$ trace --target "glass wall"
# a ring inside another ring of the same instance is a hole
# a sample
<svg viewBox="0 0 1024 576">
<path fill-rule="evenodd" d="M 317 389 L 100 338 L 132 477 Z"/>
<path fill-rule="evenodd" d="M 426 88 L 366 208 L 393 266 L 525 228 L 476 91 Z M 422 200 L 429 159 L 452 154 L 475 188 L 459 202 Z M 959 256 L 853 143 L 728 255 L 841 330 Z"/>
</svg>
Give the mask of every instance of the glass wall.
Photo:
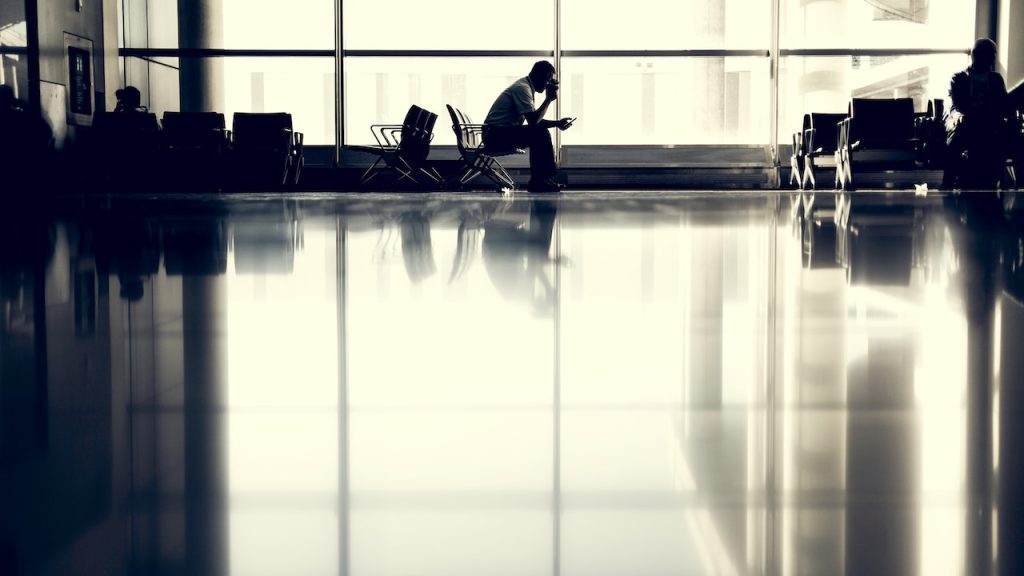
<svg viewBox="0 0 1024 576">
<path fill-rule="evenodd" d="M 24 2 L 20 0 L 14 0 L 0 4 L 0 85 L 7 86 L 13 90 L 15 98 L 25 100 L 28 96 L 28 84 L 27 53 L 28 43 L 25 8 Z"/>
<path fill-rule="evenodd" d="M 917 111 L 924 111 L 929 99 L 946 97 L 951 74 L 967 65 L 966 49 L 973 43 L 976 3 L 952 0 L 821 0 L 813 2 L 782 0 L 780 5 L 779 118 L 780 140 L 798 128 L 804 112 L 844 112 L 851 97 L 889 98 L 894 97 L 913 97 Z"/>
<path fill-rule="evenodd" d="M 223 111 L 290 111 L 309 145 L 347 144 L 372 144 L 370 124 L 399 122 L 410 105 L 417 104 L 440 115 L 435 144 L 453 145 L 445 105 L 457 106 L 477 121 L 482 121 L 495 97 L 539 59 L 549 59 L 559 68 L 563 91 L 548 115 L 579 118 L 573 129 L 560 134 L 560 145 L 769 145 L 787 141 L 806 111 L 842 111 L 851 97 L 912 96 L 921 111 L 929 99 L 945 97 L 951 73 L 967 64 L 966 53 L 974 38 L 976 3 L 953 0 L 679 0 L 640 0 L 598 8 L 585 0 L 522 0 L 513 11 L 469 0 L 395 0 L 386 4 L 369 0 L 305 0 L 284 4 L 267 0 L 220 0 L 213 2 L 223 19 L 203 44 L 209 48 L 188 57 L 223 59 Z M 122 48 L 132 49 L 122 63 L 124 82 L 149 86 L 150 108 L 158 112 L 177 107 L 177 4 L 147 0 L 120 0 Z M 17 26 L 0 29 L 5 47 Z M 4 54 L 6 79 L 11 56 Z"/>
</svg>

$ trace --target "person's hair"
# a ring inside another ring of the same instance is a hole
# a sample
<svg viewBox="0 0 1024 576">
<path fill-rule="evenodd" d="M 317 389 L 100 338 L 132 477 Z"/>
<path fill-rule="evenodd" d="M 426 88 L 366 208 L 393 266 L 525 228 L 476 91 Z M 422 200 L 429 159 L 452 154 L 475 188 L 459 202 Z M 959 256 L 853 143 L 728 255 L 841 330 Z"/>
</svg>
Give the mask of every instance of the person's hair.
<svg viewBox="0 0 1024 576">
<path fill-rule="evenodd" d="M 997 48 L 995 42 L 988 38 L 979 38 L 975 43 L 971 51 L 971 57 L 972 63 L 984 64 L 990 66 L 994 64 L 996 60 Z"/>
<path fill-rule="evenodd" d="M 553 73 L 555 72 L 555 68 L 550 62 L 543 60 L 535 62 L 530 72 L 530 76 L 537 77 L 548 72 Z"/>
<path fill-rule="evenodd" d="M 138 88 L 129 85 L 121 89 L 116 90 L 115 95 L 118 101 L 116 109 L 120 110 L 137 110 L 141 105 L 141 94 Z"/>
</svg>

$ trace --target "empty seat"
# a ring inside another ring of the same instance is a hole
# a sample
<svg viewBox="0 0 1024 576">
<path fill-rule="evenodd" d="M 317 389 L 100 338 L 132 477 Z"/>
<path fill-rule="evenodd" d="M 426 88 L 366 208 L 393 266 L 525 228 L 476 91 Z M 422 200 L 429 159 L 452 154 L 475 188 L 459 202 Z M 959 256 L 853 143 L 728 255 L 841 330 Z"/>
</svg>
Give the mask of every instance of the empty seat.
<svg viewBox="0 0 1024 576">
<path fill-rule="evenodd" d="M 824 166 L 835 167 L 838 163 L 836 155 L 839 139 L 839 124 L 848 117 L 843 113 L 813 113 L 805 114 L 804 127 L 805 157 L 801 187 L 816 188 L 815 168 Z M 836 179 L 833 186 L 838 187 L 839 183 Z"/>
<path fill-rule="evenodd" d="M 348 149 L 375 155 L 376 159 L 360 178 L 360 184 L 366 184 L 386 168 L 394 172 L 396 176 L 395 183 L 406 181 L 416 184 L 424 183 L 441 184 L 442 178 L 435 168 L 427 164 L 430 146 L 434 135 L 433 130 L 438 115 L 413 104 L 409 109 L 402 124 L 375 124 L 369 127 L 377 143 L 377 146 L 347 146 Z"/>
<path fill-rule="evenodd" d="M 916 136 L 914 107 L 912 98 L 880 99 L 853 98 L 849 107 L 849 117 L 841 122 L 837 174 L 837 179 L 842 188 L 849 189 L 854 186 L 854 173 L 869 165 L 877 170 L 904 170 L 916 167 L 919 153 L 919 141 Z"/>
<path fill-rule="evenodd" d="M 224 115 L 216 112 L 165 112 L 162 119 L 161 150 L 163 165 L 162 175 L 168 184 L 185 187 L 183 192 L 195 186 L 205 189 L 218 189 L 222 183 L 223 165 L 228 142 L 229 134 L 225 127 Z"/>
<path fill-rule="evenodd" d="M 301 171 L 303 139 L 302 133 L 293 131 L 291 114 L 287 113 L 249 113 L 235 112 L 232 123 L 231 155 L 232 181 L 236 187 L 276 188 L 297 183 Z"/>
</svg>

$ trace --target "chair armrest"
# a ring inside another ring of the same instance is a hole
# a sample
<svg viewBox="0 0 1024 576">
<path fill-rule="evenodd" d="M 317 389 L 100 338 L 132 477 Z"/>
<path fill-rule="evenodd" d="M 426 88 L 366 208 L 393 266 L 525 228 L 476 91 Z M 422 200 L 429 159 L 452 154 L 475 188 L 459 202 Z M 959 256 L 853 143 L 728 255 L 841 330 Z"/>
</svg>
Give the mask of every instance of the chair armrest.
<svg viewBox="0 0 1024 576">
<path fill-rule="evenodd" d="M 374 124 L 370 126 L 371 132 L 378 144 L 381 148 L 397 146 L 397 140 L 393 141 L 388 135 L 389 131 L 392 135 L 396 129 L 400 132 L 402 126 L 394 124 Z"/>
<path fill-rule="evenodd" d="M 477 132 L 482 133 L 485 125 L 483 124 L 460 124 L 461 129 L 473 132 Z"/>
</svg>

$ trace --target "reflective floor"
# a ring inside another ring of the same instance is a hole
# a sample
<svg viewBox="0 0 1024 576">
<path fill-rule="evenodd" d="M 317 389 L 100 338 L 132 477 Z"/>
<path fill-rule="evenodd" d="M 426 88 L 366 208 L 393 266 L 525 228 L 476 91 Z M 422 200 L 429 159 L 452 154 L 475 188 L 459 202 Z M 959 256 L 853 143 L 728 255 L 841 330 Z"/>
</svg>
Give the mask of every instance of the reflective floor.
<svg viewBox="0 0 1024 576">
<path fill-rule="evenodd" d="M 679 575 L 1016 575 L 1024 565 L 1024 455 L 1015 444 L 1024 434 L 1024 210 L 1013 195 L 915 196 L 911 194 L 637 193 L 549 195 L 400 195 L 63 198 L 29 210 L 5 209 L 0 234 L 0 569 L 3 575 Z"/>
</svg>

